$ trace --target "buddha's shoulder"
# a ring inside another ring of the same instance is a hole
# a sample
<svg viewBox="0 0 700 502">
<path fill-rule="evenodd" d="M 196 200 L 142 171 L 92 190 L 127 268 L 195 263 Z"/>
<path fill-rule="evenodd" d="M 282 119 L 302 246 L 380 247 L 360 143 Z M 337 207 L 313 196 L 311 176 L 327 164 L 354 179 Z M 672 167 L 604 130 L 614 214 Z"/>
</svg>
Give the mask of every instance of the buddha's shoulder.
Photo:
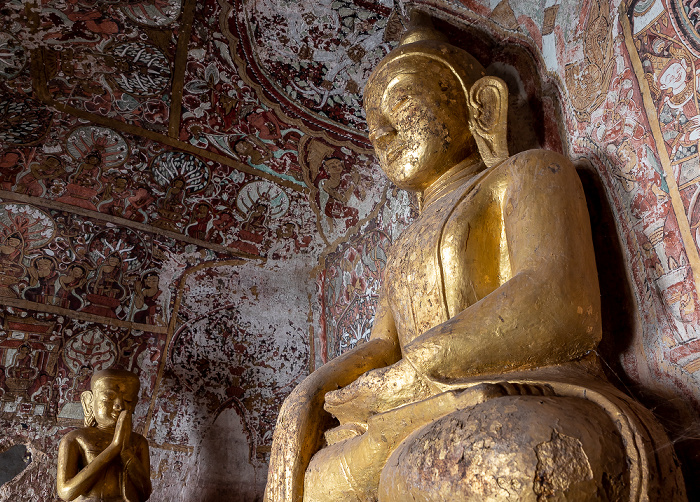
<svg viewBox="0 0 700 502">
<path fill-rule="evenodd" d="M 68 443 L 91 444 L 104 441 L 105 438 L 110 439 L 104 433 L 95 427 L 81 427 L 73 430 L 64 435 L 61 442 Z"/>
<path fill-rule="evenodd" d="M 525 173 L 535 173 L 543 171 L 547 171 L 554 174 L 564 171 L 575 172 L 575 168 L 570 160 L 561 154 L 553 151 L 541 149 L 532 149 L 515 154 L 510 157 L 497 166 L 495 170 L 502 171 L 513 171 L 513 169 Z"/>
<path fill-rule="evenodd" d="M 509 179 L 508 184 L 514 183 L 518 184 L 533 185 L 533 190 L 537 187 L 541 188 L 542 184 L 556 186 L 569 185 L 572 180 L 578 181 L 578 176 L 572 162 L 566 157 L 556 152 L 540 149 L 534 149 L 515 154 L 493 168 L 490 177 L 490 182 L 501 183 L 497 180 Z"/>
<path fill-rule="evenodd" d="M 132 432 L 132 441 L 137 445 L 141 447 L 148 447 L 148 440 L 142 435 L 138 433 L 134 432 Z"/>
<path fill-rule="evenodd" d="M 81 438 L 92 437 L 94 433 L 95 428 L 91 427 L 84 427 L 80 428 L 74 429 L 63 435 L 63 439 L 73 440 Z"/>
</svg>

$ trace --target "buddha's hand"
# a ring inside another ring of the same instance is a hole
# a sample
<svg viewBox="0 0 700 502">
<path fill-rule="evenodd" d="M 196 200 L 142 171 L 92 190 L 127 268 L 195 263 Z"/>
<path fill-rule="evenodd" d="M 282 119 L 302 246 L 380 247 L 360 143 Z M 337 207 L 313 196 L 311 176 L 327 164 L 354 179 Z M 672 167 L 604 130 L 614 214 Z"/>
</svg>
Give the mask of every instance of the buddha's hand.
<svg viewBox="0 0 700 502">
<path fill-rule="evenodd" d="M 432 394 L 430 388 L 407 360 L 403 359 L 393 365 L 369 371 L 362 375 L 349 385 L 336 391 L 328 392 L 325 396 L 325 410 L 334 415 L 342 424 L 349 423 L 361 423 L 366 424 L 369 417 L 395 408 L 427 398 Z"/>
<path fill-rule="evenodd" d="M 115 428 L 115 432 L 112 443 L 113 445 L 118 447 L 120 451 L 122 451 L 127 448 L 130 443 L 130 439 L 132 427 L 132 415 L 130 411 L 126 410 L 122 410 L 117 420 Z"/>
</svg>

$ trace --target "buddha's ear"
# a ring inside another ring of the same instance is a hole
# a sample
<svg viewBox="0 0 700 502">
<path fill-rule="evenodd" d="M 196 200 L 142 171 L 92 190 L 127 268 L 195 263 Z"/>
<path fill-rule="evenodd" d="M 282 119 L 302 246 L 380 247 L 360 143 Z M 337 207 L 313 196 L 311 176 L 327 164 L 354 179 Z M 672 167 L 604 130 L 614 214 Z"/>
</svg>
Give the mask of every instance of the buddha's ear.
<svg viewBox="0 0 700 502">
<path fill-rule="evenodd" d="M 84 414 L 84 423 L 86 427 L 88 427 L 96 425 L 96 421 L 94 417 L 93 404 L 93 393 L 90 391 L 84 391 L 81 395 L 81 402 Z"/>
<path fill-rule="evenodd" d="M 507 124 L 508 90 L 504 81 L 494 76 L 485 76 L 474 83 L 469 93 L 469 127 L 476 142 L 483 161 L 489 168 L 509 157 L 507 143 Z"/>
</svg>

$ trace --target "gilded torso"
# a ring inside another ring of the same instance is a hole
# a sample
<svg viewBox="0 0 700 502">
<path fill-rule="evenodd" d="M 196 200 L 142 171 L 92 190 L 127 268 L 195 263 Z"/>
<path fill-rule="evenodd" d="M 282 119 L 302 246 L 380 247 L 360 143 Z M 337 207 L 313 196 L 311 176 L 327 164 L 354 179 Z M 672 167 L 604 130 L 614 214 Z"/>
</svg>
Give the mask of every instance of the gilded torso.
<svg viewBox="0 0 700 502">
<path fill-rule="evenodd" d="M 506 163 L 451 183 L 433 200 L 428 202 L 421 214 L 401 235 L 391 248 L 385 279 L 386 290 L 402 348 L 427 330 L 444 322 L 490 293 L 511 276 L 503 218 L 503 198 L 507 169 Z"/>
<path fill-rule="evenodd" d="M 81 502 L 118 502 L 128 500 L 137 500 L 137 498 L 125 498 L 124 493 L 124 466 L 119 456 L 107 464 L 93 486 L 77 500 Z M 79 456 L 78 465 L 80 470 L 95 460 L 110 444 L 113 438 L 113 431 L 106 432 L 94 427 L 86 427 L 72 431 L 66 438 L 77 443 Z M 143 448 L 147 448 L 147 441 L 140 435 L 132 432 L 130 440 L 130 447 L 138 457 Z M 131 492 L 133 487 L 129 484 L 128 488 Z"/>
</svg>

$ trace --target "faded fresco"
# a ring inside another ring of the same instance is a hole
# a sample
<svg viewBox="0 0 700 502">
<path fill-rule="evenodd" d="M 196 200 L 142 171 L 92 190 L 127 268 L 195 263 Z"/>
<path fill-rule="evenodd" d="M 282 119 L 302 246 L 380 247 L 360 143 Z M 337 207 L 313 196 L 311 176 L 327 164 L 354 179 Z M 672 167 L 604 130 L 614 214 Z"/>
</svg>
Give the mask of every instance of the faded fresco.
<svg viewBox="0 0 700 502">
<path fill-rule="evenodd" d="M 488 69 L 506 80 L 511 92 L 511 153 L 534 146 L 558 150 L 596 171 L 613 215 L 622 250 L 635 320 L 628 333 L 605 333 L 628 341 L 615 354 L 603 354 L 620 383 L 660 414 L 689 472 L 700 404 L 700 307 L 697 287 L 700 270 L 700 92 L 700 8 L 691 0 L 419 0 L 415 1 L 149 0 L 99 2 L 95 0 L 7 0 L 0 5 L 0 366 L 0 452 L 16 444 L 27 444 L 32 461 L 16 478 L 0 487 L 0 500 L 55 501 L 55 462 L 59 437 L 81 423 L 80 393 L 88 388 L 92 371 L 119 366 L 139 373 L 142 387 L 134 428 L 150 440 L 154 501 L 218 500 L 237 492 L 241 501 L 261 497 L 276 416 L 283 399 L 309 371 L 368 338 L 389 246 L 418 213 L 420 202 L 393 187 L 381 173 L 367 137 L 361 92 L 371 71 L 400 39 L 409 5 L 421 5 L 456 43 L 467 44 Z"/>
</svg>

